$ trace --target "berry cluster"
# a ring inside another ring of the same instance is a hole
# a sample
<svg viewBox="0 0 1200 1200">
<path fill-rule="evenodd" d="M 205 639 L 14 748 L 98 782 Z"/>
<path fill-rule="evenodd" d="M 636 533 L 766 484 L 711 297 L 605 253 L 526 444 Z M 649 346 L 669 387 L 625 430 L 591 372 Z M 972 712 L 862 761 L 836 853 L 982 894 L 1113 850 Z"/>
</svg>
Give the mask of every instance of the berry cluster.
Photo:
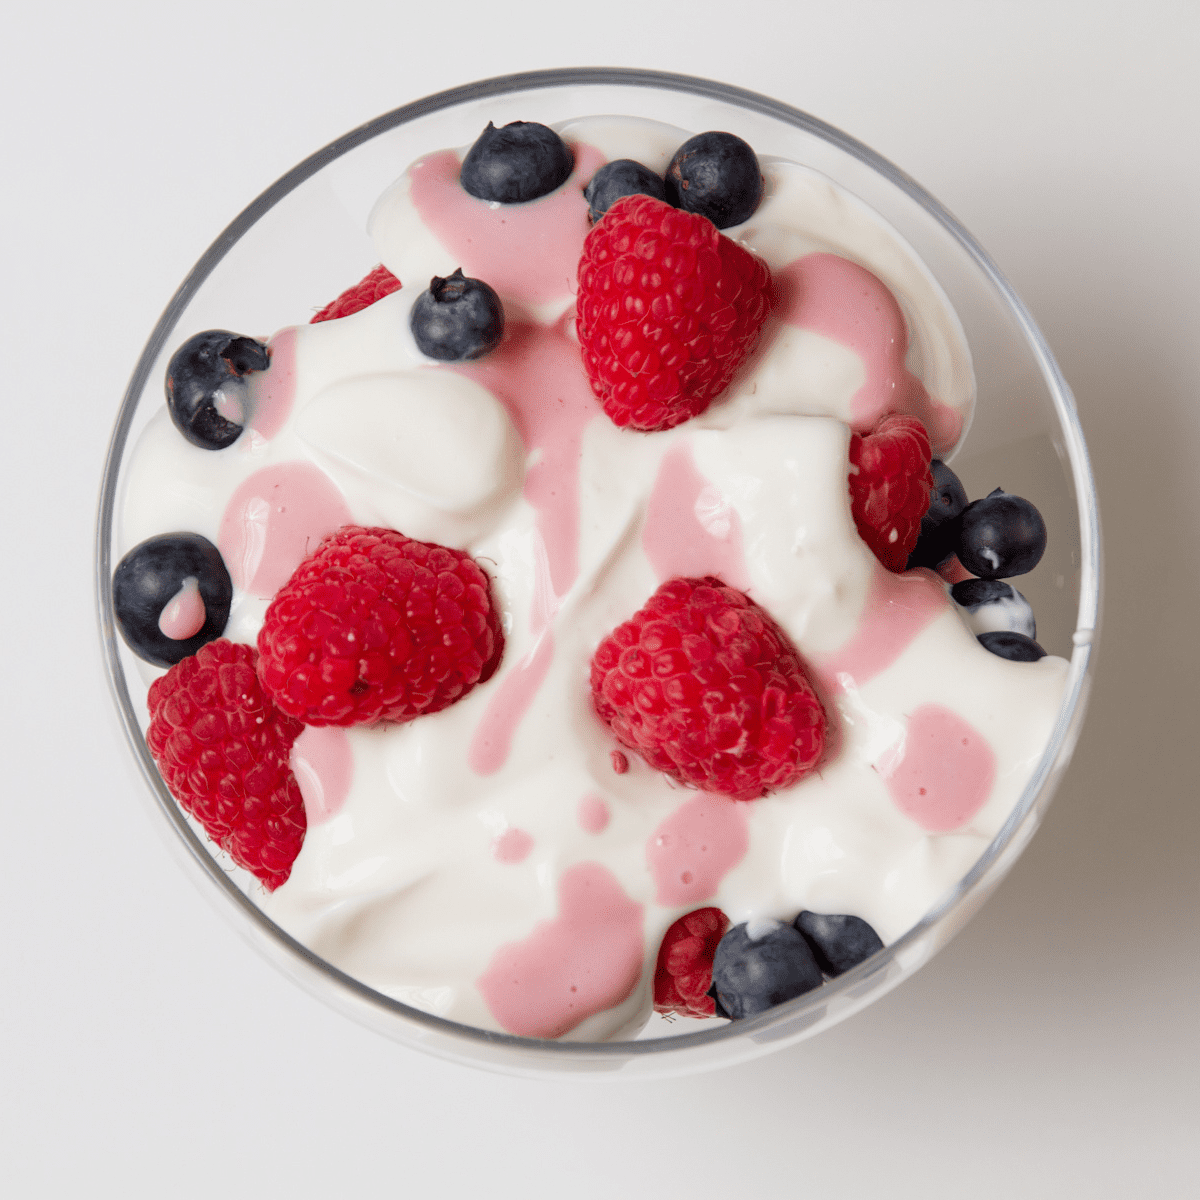
<svg viewBox="0 0 1200 1200">
<path fill-rule="evenodd" d="M 958 476 L 945 464 L 934 459 L 928 509 L 921 520 L 919 534 L 906 566 L 945 569 L 956 560 L 968 577 L 955 582 L 950 592 L 981 644 L 993 654 L 1015 661 L 1037 661 L 1046 654 L 1036 640 L 1036 628 L 1031 607 L 1023 595 L 1004 580 L 1032 571 L 1040 561 L 1047 545 L 1047 530 L 1039 511 L 1030 501 L 997 488 L 986 497 L 971 503 Z"/>
<path fill-rule="evenodd" d="M 660 946 L 654 980 L 655 1011 L 693 1017 L 719 1016 L 731 1019 L 750 1017 L 820 986 L 825 980 L 845 973 L 883 948 L 882 940 L 868 922 L 850 914 L 820 914 L 802 910 L 790 925 L 775 921 L 758 921 L 732 926 L 720 908 L 706 907 L 681 916 L 668 930 Z"/>
</svg>

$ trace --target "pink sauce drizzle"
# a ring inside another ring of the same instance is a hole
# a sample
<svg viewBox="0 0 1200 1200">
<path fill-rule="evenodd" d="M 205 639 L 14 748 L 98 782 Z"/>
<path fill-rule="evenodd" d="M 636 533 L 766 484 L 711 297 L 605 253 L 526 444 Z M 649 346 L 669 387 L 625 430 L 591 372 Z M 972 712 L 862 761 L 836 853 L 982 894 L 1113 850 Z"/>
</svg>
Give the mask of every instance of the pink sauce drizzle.
<svg viewBox="0 0 1200 1200">
<path fill-rule="evenodd" d="M 645 852 L 647 864 L 656 884 L 658 903 L 665 906 L 693 905 L 708 899 L 714 895 L 721 880 L 743 857 L 748 847 L 746 810 L 739 802 L 717 795 L 702 793 L 683 803 L 659 825 L 646 843 Z"/>
<path fill-rule="evenodd" d="M 499 293 L 540 305 L 575 293 L 578 264 L 589 225 L 583 188 L 605 159 L 597 149 L 583 144 L 574 144 L 574 172 L 562 186 L 546 196 L 527 203 L 496 205 L 469 195 L 459 184 L 460 163 L 454 151 L 442 151 L 417 162 L 411 170 L 411 198 L 424 224 L 454 258 L 466 276 L 485 280 Z"/>
<path fill-rule="evenodd" d="M 486 776 L 494 773 L 506 763 L 516 729 L 541 685 L 553 658 L 554 642 L 552 632 L 545 630 L 530 653 L 508 672 L 491 698 L 472 737 L 467 756 L 468 765 L 477 775 Z"/>
<path fill-rule="evenodd" d="M 527 832 L 517 828 L 509 828 L 495 838 L 492 844 L 492 855 L 499 862 L 509 864 L 519 863 L 527 857 L 534 844 L 534 838 Z"/>
<path fill-rule="evenodd" d="M 290 415 L 294 400 L 296 381 L 295 351 L 296 347 L 296 329 L 290 326 L 278 332 L 268 343 L 271 356 L 270 366 L 265 372 L 255 373 L 249 377 L 252 414 L 249 423 L 250 429 L 268 441 L 278 433 Z"/>
<path fill-rule="evenodd" d="M 678 442 L 664 455 L 648 503 L 642 537 L 642 546 L 660 582 L 677 577 L 719 576 L 730 587 L 745 591 L 751 586 L 743 552 L 740 517 L 727 498 L 698 471 L 688 442 Z"/>
<path fill-rule="evenodd" d="M 897 807 L 930 833 L 943 833 L 958 829 L 971 819 L 987 801 L 995 777 L 996 763 L 994 754 L 986 739 L 961 717 L 940 705 L 928 704 L 918 707 L 909 718 L 904 739 L 876 764 Z"/>
<path fill-rule="evenodd" d="M 551 621 L 578 574 L 579 506 L 579 467 L 583 429 L 601 410 L 586 379 L 578 349 L 564 334 L 565 319 L 552 329 L 514 322 L 508 327 L 503 344 L 484 359 L 452 368 L 482 384 L 506 406 L 528 453 L 539 452 L 539 458 L 527 471 L 522 494 L 536 512 L 538 562 L 530 628 L 536 639 L 533 649 L 501 681 L 476 729 L 468 753 L 468 764 L 482 776 L 499 770 L 506 761 L 513 736 L 549 670 L 554 648 Z"/>
<path fill-rule="evenodd" d="M 339 489 L 325 473 L 309 462 L 288 462 L 264 468 L 248 478 L 236 490 L 225 509 L 219 529 L 218 546 L 235 586 L 261 598 L 270 598 L 285 584 L 304 557 L 314 550 L 323 536 L 352 521 L 351 514 Z"/>
<path fill-rule="evenodd" d="M 600 834 L 608 826 L 610 819 L 610 810 L 606 801 L 597 794 L 593 793 L 586 796 L 580 801 L 577 812 L 578 823 L 585 831 L 595 834 Z"/>
<path fill-rule="evenodd" d="M 306 726 L 293 744 L 290 756 L 290 764 L 304 801 L 308 825 L 317 826 L 335 816 L 345 804 L 354 775 L 354 760 L 345 730 L 335 726 L 322 727 Z"/>
<path fill-rule="evenodd" d="M 641 975 L 644 947 L 642 906 L 629 899 L 609 870 L 596 863 L 582 863 L 565 871 L 558 882 L 558 916 L 538 924 L 526 939 L 499 947 L 477 985 L 495 1019 L 509 1032 L 525 1037 L 552 1038 L 563 1036 L 591 1014 L 616 1006 L 632 992 Z"/>
<path fill-rule="evenodd" d="M 207 615 L 196 577 L 190 575 L 183 582 L 179 590 L 168 603 L 160 615 L 159 629 L 164 636 L 173 640 L 186 640 L 197 635 L 206 623 Z"/>
<path fill-rule="evenodd" d="M 855 633 L 835 652 L 812 659 L 821 684 L 830 693 L 862 685 L 892 664 L 925 627 L 951 605 L 941 581 L 931 572 L 921 569 L 894 575 L 877 562 L 864 609 Z"/>
<path fill-rule="evenodd" d="M 895 412 L 915 415 L 924 423 L 936 455 L 952 448 L 962 432 L 961 413 L 930 396 L 921 381 L 904 367 L 909 334 L 901 308 L 887 286 L 866 268 L 831 253 L 815 253 L 803 256 L 774 274 L 781 319 L 787 324 L 823 335 L 854 351 L 863 361 L 867 379 L 852 400 L 853 427 L 860 433 L 868 432 L 885 413 Z"/>
</svg>

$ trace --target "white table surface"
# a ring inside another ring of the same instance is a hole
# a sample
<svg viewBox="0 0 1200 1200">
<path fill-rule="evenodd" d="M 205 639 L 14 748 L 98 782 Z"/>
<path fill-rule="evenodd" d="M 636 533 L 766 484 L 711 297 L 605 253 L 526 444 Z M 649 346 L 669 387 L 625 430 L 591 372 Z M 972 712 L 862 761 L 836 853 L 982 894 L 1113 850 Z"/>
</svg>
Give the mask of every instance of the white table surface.
<svg viewBox="0 0 1200 1200">
<path fill-rule="evenodd" d="M 168 5 L 111 0 L 10 7 L 0 48 L 4 170 L 0 409 L 10 457 L 4 546 L 3 843 L 0 874 L 0 1192 L 21 1197 L 687 1196 L 1088 1197 L 1196 1195 L 1200 1083 L 1200 788 L 1197 784 L 1200 398 L 1200 6 L 1186 0 L 1128 3 L 794 2 L 687 3 L 526 4 L 520 24 L 503 4 L 226 0 Z M 687 1080 L 637 1084 L 531 1083 L 459 1068 L 396 1046 L 325 1008 L 261 961 L 213 911 L 167 852 L 136 789 L 102 679 L 90 582 L 94 512 L 105 445 L 127 377 L 164 302 L 211 239 L 252 197 L 310 151 L 376 114 L 441 88 L 507 71 L 580 64 L 644 66 L 713 77 L 775 96 L 845 129 L 906 168 L 978 235 L 1033 310 L 1075 390 L 1100 486 L 1107 550 L 1106 613 L 1094 702 L 1074 763 L 1039 836 L 990 904 L 958 940 L 904 987 L 825 1036 L 752 1064 Z"/>
</svg>

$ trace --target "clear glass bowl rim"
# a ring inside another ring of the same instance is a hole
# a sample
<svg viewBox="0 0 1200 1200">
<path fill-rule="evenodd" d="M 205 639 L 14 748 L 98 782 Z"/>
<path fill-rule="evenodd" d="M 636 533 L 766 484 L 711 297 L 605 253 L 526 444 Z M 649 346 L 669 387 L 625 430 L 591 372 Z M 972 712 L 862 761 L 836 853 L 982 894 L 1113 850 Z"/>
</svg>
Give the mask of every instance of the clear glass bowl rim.
<svg viewBox="0 0 1200 1200">
<path fill-rule="evenodd" d="M 973 891 L 985 884 L 1038 799 L 1047 800 L 1072 751 L 1084 715 L 1100 617 L 1101 543 L 1095 483 L 1073 396 L 1043 336 L 1024 305 L 990 257 L 955 217 L 906 173 L 856 139 L 796 108 L 748 90 L 698 77 L 633 68 L 580 68 L 542 70 L 494 77 L 443 91 L 394 109 L 336 139 L 292 168 L 244 209 L 202 255 L 169 302 L 146 343 L 124 395 L 106 457 L 96 530 L 95 581 L 98 617 L 107 678 L 130 749 L 161 811 L 184 843 L 196 865 L 262 937 L 282 948 L 307 985 L 314 982 L 313 973 L 343 992 L 356 1010 L 363 1005 L 461 1041 L 534 1052 L 533 1058 L 627 1058 L 675 1053 L 759 1034 L 780 1023 L 798 1021 L 804 1014 L 856 989 L 916 944 Z M 717 100 L 782 121 L 829 143 L 865 164 L 915 201 L 958 242 L 1007 305 L 1041 371 L 1063 433 L 1076 492 L 1080 530 L 1080 598 L 1070 676 L 1058 720 L 1038 766 L 1008 820 L 973 868 L 932 912 L 879 954 L 816 990 L 760 1015 L 716 1028 L 639 1041 L 593 1042 L 550 1042 L 494 1032 L 446 1020 L 384 996 L 325 962 L 270 921 L 228 876 L 193 831 L 163 783 L 145 743 L 120 662 L 111 593 L 111 539 L 119 472 L 132 421 L 153 366 L 187 305 L 237 240 L 280 200 L 321 169 L 360 144 L 398 126 L 464 102 L 523 91 L 560 87 L 602 85 L 653 88 Z"/>
</svg>

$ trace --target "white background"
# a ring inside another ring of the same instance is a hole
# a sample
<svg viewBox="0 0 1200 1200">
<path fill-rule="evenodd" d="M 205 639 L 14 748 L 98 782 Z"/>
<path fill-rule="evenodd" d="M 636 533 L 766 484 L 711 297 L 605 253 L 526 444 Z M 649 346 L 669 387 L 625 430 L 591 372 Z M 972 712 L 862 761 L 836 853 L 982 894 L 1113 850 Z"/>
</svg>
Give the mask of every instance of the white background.
<svg viewBox="0 0 1200 1200">
<path fill-rule="evenodd" d="M 0 46 L 3 145 L 0 400 L 5 448 L 0 893 L 0 1191 L 15 1196 L 225 1197 L 526 1196 L 1174 1197 L 1197 1194 L 1200 1111 L 1200 800 L 1197 795 L 1200 394 L 1200 6 L 1185 0 L 1129 3 L 811 2 L 597 0 L 513 5 L 430 1 L 107 3 L 8 6 Z M 579 64 L 653 67 L 715 78 L 781 98 L 847 130 L 908 170 L 978 235 L 1034 312 L 1076 392 L 1100 487 L 1107 551 L 1106 615 L 1093 706 L 1075 761 L 1039 836 L 987 909 L 950 948 L 901 989 L 828 1035 L 745 1067 L 663 1084 L 528 1083 L 452 1066 L 398 1047 L 322 1007 L 260 960 L 210 908 L 163 846 L 126 760 L 101 675 L 90 580 L 94 512 L 106 442 L 127 377 L 165 301 L 216 233 L 255 195 L 310 151 L 375 115 L 438 89 L 509 71 Z"/>
</svg>

